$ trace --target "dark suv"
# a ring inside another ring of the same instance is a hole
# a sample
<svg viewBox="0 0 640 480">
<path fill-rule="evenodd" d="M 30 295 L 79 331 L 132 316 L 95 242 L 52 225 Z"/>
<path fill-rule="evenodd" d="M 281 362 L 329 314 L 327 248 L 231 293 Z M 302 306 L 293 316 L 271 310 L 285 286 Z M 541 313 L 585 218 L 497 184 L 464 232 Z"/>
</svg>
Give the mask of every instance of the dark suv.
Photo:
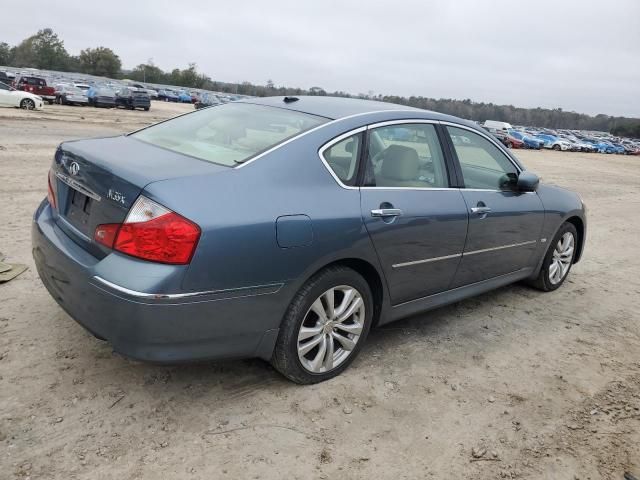
<svg viewBox="0 0 640 480">
<path fill-rule="evenodd" d="M 142 108 L 147 112 L 150 108 L 150 98 L 147 92 L 141 89 L 130 87 L 123 87 L 121 90 L 117 91 L 115 101 L 117 107 L 122 107 L 130 109 Z"/>
</svg>

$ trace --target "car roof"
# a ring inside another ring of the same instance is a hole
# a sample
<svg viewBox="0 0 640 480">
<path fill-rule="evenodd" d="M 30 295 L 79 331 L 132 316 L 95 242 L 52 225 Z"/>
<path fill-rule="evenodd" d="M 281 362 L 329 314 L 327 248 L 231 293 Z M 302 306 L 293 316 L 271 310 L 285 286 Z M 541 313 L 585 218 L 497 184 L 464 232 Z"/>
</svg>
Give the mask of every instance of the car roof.
<svg viewBox="0 0 640 480">
<path fill-rule="evenodd" d="M 410 113 L 415 117 L 442 120 L 447 120 L 455 118 L 447 115 L 407 106 L 384 102 L 341 97 L 319 96 L 290 96 L 286 97 L 278 96 L 272 97 L 251 98 L 239 100 L 236 102 L 257 104 L 277 107 L 316 115 L 335 120 L 355 115 L 368 113 L 401 111 Z"/>
</svg>

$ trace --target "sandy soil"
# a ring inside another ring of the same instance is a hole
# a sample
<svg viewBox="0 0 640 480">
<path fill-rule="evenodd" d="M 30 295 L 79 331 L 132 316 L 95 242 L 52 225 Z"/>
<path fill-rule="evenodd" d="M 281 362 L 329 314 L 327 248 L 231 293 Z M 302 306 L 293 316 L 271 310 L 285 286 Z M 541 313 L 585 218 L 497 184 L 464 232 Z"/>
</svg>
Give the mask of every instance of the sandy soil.
<svg viewBox="0 0 640 480">
<path fill-rule="evenodd" d="M 637 304 L 640 297 L 640 222 L 640 157 L 521 151 L 518 156 L 546 180 L 580 191 L 589 207 L 589 235 L 584 260 L 573 269 L 569 281 L 558 291 L 546 295 L 519 284 L 375 330 L 354 366 L 338 378 L 317 386 L 299 387 L 283 379 L 265 363 L 257 360 L 170 367 L 161 367 L 132 362 L 112 353 L 108 345 L 90 336 L 56 305 L 39 281 L 30 256 L 30 216 L 46 193 L 46 176 L 56 145 L 66 139 L 115 134 L 185 111 L 192 107 L 154 103 L 150 112 L 50 106 L 40 113 L 3 109 L 0 116 L 0 248 L 9 261 L 29 263 L 31 269 L 0 289 L 0 479 L 236 479 L 383 478 L 406 479 L 443 478 L 620 479 L 626 470 L 640 477 L 640 317 Z"/>
</svg>

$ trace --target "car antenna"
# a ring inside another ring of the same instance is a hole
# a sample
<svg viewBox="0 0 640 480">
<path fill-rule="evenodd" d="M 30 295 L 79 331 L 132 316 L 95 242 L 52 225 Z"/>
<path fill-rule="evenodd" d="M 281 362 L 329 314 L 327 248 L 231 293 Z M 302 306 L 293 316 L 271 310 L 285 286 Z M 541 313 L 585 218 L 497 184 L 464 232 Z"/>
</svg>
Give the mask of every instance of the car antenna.
<svg viewBox="0 0 640 480">
<path fill-rule="evenodd" d="M 290 103 L 295 102 L 299 100 L 299 98 L 295 97 L 285 96 L 283 100 L 286 103 Z"/>
</svg>

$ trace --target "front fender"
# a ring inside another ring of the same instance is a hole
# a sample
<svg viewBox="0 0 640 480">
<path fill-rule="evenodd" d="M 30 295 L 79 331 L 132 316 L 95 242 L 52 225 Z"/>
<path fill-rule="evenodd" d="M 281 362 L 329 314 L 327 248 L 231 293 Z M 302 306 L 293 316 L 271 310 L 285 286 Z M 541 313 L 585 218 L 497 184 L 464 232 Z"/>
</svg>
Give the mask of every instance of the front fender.
<svg viewBox="0 0 640 480">
<path fill-rule="evenodd" d="M 552 241 L 558 230 L 565 222 L 570 221 L 575 224 L 579 234 L 578 249 L 573 263 L 577 263 L 582 257 L 586 241 L 587 226 L 586 209 L 579 195 L 576 193 L 557 186 L 552 185 L 540 184 L 537 192 L 542 203 L 545 209 L 545 218 L 541 235 L 541 240 L 548 243 Z M 544 253 L 539 260 L 534 276 L 537 276 L 544 259 Z"/>
</svg>

